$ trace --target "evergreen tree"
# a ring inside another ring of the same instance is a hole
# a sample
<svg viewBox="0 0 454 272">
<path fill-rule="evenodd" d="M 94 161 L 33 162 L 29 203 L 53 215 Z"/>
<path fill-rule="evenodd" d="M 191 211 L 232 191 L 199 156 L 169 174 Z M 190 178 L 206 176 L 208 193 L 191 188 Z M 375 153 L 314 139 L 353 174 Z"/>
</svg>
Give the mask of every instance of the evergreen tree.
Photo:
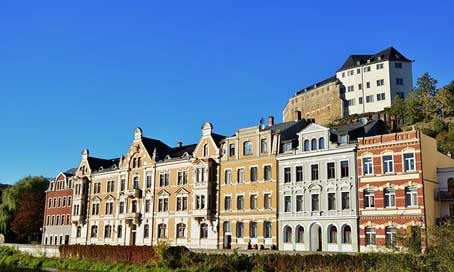
<svg viewBox="0 0 454 272">
<path fill-rule="evenodd" d="M 450 93 L 446 88 L 441 88 L 437 93 L 434 98 L 435 103 L 434 103 L 440 110 L 442 117 L 444 117 L 449 116 L 452 111 L 452 107 L 453 107 L 452 103 L 454 103 L 454 102 Z"/>
<path fill-rule="evenodd" d="M 417 79 L 417 84 L 416 88 L 418 95 L 419 95 L 424 92 L 428 93 L 430 97 L 431 97 L 435 96 L 437 88 L 436 86 L 438 82 L 437 80 L 433 78 L 427 72 Z"/>
</svg>

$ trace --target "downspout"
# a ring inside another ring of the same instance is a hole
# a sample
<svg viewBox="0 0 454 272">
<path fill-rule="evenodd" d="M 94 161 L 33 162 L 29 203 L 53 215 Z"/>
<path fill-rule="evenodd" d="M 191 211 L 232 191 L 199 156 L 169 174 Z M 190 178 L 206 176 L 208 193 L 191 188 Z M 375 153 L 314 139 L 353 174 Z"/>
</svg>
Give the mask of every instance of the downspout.
<svg viewBox="0 0 454 272">
<path fill-rule="evenodd" d="M 424 209 L 423 220 L 425 228 L 425 250 L 427 250 L 428 246 L 428 238 L 427 225 L 426 206 L 425 186 L 424 170 L 423 165 L 422 152 L 423 154 L 422 145 L 421 132 L 417 130 L 417 134 L 419 139 L 419 145 L 421 160 L 422 180 L 422 185 L 423 199 Z"/>
</svg>

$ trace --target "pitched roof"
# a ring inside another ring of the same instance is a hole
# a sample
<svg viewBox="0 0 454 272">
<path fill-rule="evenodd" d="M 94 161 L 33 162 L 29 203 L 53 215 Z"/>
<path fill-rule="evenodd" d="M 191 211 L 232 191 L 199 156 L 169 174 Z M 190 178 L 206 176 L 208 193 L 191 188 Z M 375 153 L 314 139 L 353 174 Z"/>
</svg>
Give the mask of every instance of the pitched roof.
<svg viewBox="0 0 454 272">
<path fill-rule="evenodd" d="M 183 154 L 187 153 L 190 155 L 192 155 L 197 145 L 198 144 L 190 144 L 192 145 L 188 145 L 179 147 L 171 148 L 169 153 L 167 154 L 165 154 L 165 156 L 169 155 L 172 158 L 179 158 L 183 156 Z"/>
<path fill-rule="evenodd" d="M 303 119 L 302 120 L 296 121 L 292 121 L 276 124 L 272 126 L 269 126 L 263 129 L 264 131 L 269 130 L 280 133 L 281 135 L 281 141 L 284 141 L 295 138 L 297 137 L 296 133 L 300 131 L 310 123 L 307 120 Z"/>
<path fill-rule="evenodd" d="M 63 174 L 64 174 L 68 177 L 74 176 L 78 168 L 73 168 L 69 169 L 63 172 Z"/>
<path fill-rule="evenodd" d="M 166 144 L 159 140 L 145 137 L 142 137 L 142 141 L 149 155 L 152 156 L 155 149 L 157 150 L 157 160 L 164 157 L 165 155 L 169 153 L 172 148 L 170 147 Z"/>
<path fill-rule="evenodd" d="M 354 68 L 360 66 L 369 62 L 370 64 L 378 62 L 387 61 L 392 61 L 413 62 L 404 56 L 398 51 L 394 47 L 390 47 L 377 53 L 372 55 L 368 54 L 364 55 L 350 55 L 342 66 L 337 72 L 343 71 L 344 70 Z"/>
<path fill-rule="evenodd" d="M 87 159 L 91 170 L 94 171 L 99 171 L 101 168 L 105 170 L 108 169 L 115 168 L 113 167 L 118 168 L 118 163 L 119 165 L 120 158 L 109 159 L 105 159 L 93 157 L 88 157 Z"/>
<path fill-rule="evenodd" d="M 335 75 L 326 79 L 311 85 L 307 87 L 302 89 L 295 94 L 295 96 L 305 92 L 307 92 L 324 85 L 329 84 L 327 83 L 337 82 L 338 80 Z"/>
<path fill-rule="evenodd" d="M 379 120 L 369 120 L 366 124 L 359 121 L 354 123 L 339 126 L 331 127 L 331 135 L 336 136 L 348 134 L 351 140 L 355 140 L 360 137 L 374 136 L 387 133 L 385 124 L 383 120 L 377 119 Z"/>
<path fill-rule="evenodd" d="M 218 148 L 220 147 L 221 143 L 226 137 L 226 136 L 214 133 L 211 133 L 211 135 Z"/>
</svg>

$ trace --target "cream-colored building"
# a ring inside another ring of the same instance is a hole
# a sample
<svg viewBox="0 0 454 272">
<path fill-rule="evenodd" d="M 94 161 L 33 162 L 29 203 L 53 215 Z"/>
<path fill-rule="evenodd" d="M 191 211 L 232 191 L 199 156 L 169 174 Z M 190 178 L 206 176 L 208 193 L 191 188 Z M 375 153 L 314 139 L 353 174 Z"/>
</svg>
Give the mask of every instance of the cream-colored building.
<svg viewBox="0 0 454 272">
<path fill-rule="evenodd" d="M 220 223 L 219 248 L 240 248 L 253 247 L 277 248 L 278 242 L 278 227 L 277 216 L 278 210 L 277 171 L 277 156 L 281 148 L 286 148 L 289 144 L 286 140 L 296 138 L 292 136 L 302 129 L 306 124 L 305 120 L 287 122 L 275 125 L 274 118 L 270 116 L 268 125 L 262 124 L 237 130 L 234 135 L 225 139 L 223 143 L 223 154 L 221 158 L 220 178 L 219 217 Z"/>
</svg>

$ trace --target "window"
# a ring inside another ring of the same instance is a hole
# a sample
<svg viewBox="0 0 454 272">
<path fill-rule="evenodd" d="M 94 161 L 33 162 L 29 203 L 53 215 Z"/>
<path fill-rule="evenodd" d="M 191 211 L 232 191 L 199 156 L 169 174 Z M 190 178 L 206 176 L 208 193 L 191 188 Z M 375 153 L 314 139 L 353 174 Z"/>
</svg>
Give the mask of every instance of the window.
<svg viewBox="0 0 454 272">
<path fill-rule="evenodd" d="M 144 227 L 144 239 L 145 239 L 149 238 L 150 228 L 148 224 L 145 224 Z"/>
<path fill-rule="evenodd" d="M 341 198 L 342 204 L 341 202 L 342 208 L 344 210 L 350 209 L 350 193 L 348 192 L 342 192 L 341 194 Z"/>
<path fill-rule="evenodd" d="M 126 188 L 126 179 L 122 178 L 120 182 L 120 191 L 124 191 Z"/>
<path fill-rule="evenodd" d="M 391 155 L 387 155 L 383 156 L 383 170 L 384 174 L 394 173 L 393 164 L 393 156 Z"/>
<path fill-rule="evenodd" d="M 92 215 L 99 215 L 99 203 L 93 203 L 92 206 Z"/>
<path fill-rule="evenodd" d="M 291 196 L 285 196 L 284 199 L 284 212 L 291 212 Z"/>
<path fill-rule="evenodd" d="M 366 97 L 366 103 L 370 103 L 374 102 L 374 96 L 373 95 L 369 95 L 367 96 Z"/>
<path fill-rule="evenodd" d="M 371 71 L 371 67 L 369 66 L 365 67 L 364 68 L 364 72 L 370 72 Z"/>
<path fill-rule="evenodd" d="M 229 156 L 235 156 L 235 144 L 230 144 L 229 147 Z"/>
<path fill-rule="evenodd" d="M 355 99 L 354 98 L 352 99 L 347 100 L 348 107 L 349 106 L 354 106 L 355 104 Z"/>
<path fill-rule="evenodd" d="M 312 181 L 317 180 L 319 179 L 318 174 L 318 164 L 315 164 L 311 165 L 311 179 Z"/>
<path fill-rule="evenodd" d="M 377 94 L 377 101 L 380 101 L 385 100 L 385 93 L 381 93 Z"/>
<path fill-rule="evenodd" d="M 287 183 L 291 182 L 291 169 L 290 167 L 286 167 L 285 169 L 284 167 L 284 182 Z"/>
<path fill-rule="evenodd" d="M 167 173 L 160 173 L 160 187 L 169 186 L 169 174 Z"/>
<path fill-rule="evenodd" d="M 196 195 L 196 209 L 205 209 L 205 195 Z"/>
<path fill-rule="evenodd" d="M 366 82 L 366 88 L 370 88 L 370 82 Z"/>
<path fill-rule="evenodd" d="M 196 182 L 202 182 L 206 181 L 206 177 L 205 173 L 207 172 L 207 169 L 203 168 L 196 168 L 196 174 L 195 172 L 196 178 Z"/>
<path fill-rule="evenodd" d="M 296 182 L 300 182 L 303 181 L 303 167 L 301 166 L 297 166 L 296 169 Z"/>
<path fill-rule="evenodd" d="M 261 143 L 260 147 L 261 153 L 266 153 L 268 152 L 267 143 L 267 139 L 261 139 Z"/>
<path fill-rule="evenodd" d="M 52 199 L 48 199 L 48 208 L 51 208 L 52 204 Z"/>
<path fill-rule="evenodd" d="M 307 139 L 305 140 L 304 141 L 304 151 L 309 151 L 309 140 Z"/>
<path fill-rule="evenodd" d="M 265 221 L 264 224 L 264 238 L 271 238 L 272 236 L 272 223 L 268 221 Z"/>
<path fill-rule="evenodd" d="M 292 142 L 288 142 L 288 143 L 283 144 L 282 148 L 283 152 L 291 151 L 292 149 Z"/>
<path fill-rule="evenodd" d="M 132 200 L 131 205 L 131 211 L 132 213 L 136 213 L 138 211 L 137 200 Z"/>
<path fill-rule="evenodd" d="M 148 189 L 152 187 L 152 175 L 148 173 L 147 172 L 146 181 L 146 188 Z"/>
<path fill-rule="evenodd" d="M 122 238 L 122 225 L 118 225 L 117 230 L 117 238 Z"/>
<path fill-rule="evenodd" d="M 125 204 L 123 201 L 119 203 L 119 214 L 123 214 L 125 210 Z"/>
<path fill-rule="evenodd" d="M 264 177 L 265 181 L 270 181 L 271 179 L 271 167 L 272 166 L 268 165 L 264 167 Z"/>
<path fill-rule="evenodd" d="M 372 245 L 376 245 L 376 233 L 375 228 L 370 227 L 366 227 L 368 228 L 365 228 L 365 240 L 366 246 Z"/>
<path fill-rule="evenodd" d="M 398 62 L 395 63 L 395 68 L 400 69 L 402 68 L 402 63 Z"/>
<path fill-rule="evenodd" d="M 244 169 L 238 169 L 237 172 L 237 182 L 240 183 L 244 183 Z"/>
<path fill-rule="evenodd" d="M 158 238 L 161 239 L 165 239 L 167 234 L 166 233 L 166 224 L 165 224 L 162 223 L 158 225 Z"/>
<path fill-rule="evenodd" d="M 158 201 L 158 212 L 167 212 L 168 210 L 168 198 L 159 198 Z"/>
<path fill-rule="evenodd" d="M 362 90 L 362 84 L 360 82 L 358 85 L 358 90 Z"/>
<path fill-rule="evenodd" d="M 231 231 L 231 227 L 230 222 L 226 221 L 223 223 L 223 226 L 224 234 L 226 233 L 230 233 Z"/>
<path fill-rule="evenodd" d="M 145 213 L 149 213 L 150 211 L 151 205 L 151 201 L 148 199 L 145 200 L 145 205 L 144 210 L 145 208 Z"/>
<path fill-rule="evenodd" d="M 348 225 L 344 225 L 342 233 L 342 243 L 346 244 L 350 244 L 352 243 L 351 236 L 351 227 Z"/>
<path fill-rule="evenodd" d="M 265 193 L 264 196 L 264 208 L 267 209 L 271 209 L 271 194 L 269 193 Z"/>
<path fill-rule="evenodd" d="M 115 188 L 115 183 L 112 179 L 111 181 L 108 181 L 107 186 L 107 192 L 114 192 Z"/>
<path fill-rule="evenodd" d="M 416 170 L 415 165 L 415 157 L 414 153 L 406 153 L 403 155 L 404 159 L 404 171 L 407 172 L 415 171 Z"/>
<path fill-rule="evenodd" d="M 63 197 L 62 204 L 63 207 L 66 207 L 66 197 Z"/>
<path fill-rule="evenodd" d="M 295 242 L 298 243 L 303 243 L 304 241 L 304 228 L 301 226 L 297 226 L 295 230 Z"/>
<path fill-rule="evenodd" d="M 327 194 L 328 196 L 328 210 L 335 210 L 336 208 L 336 200 L 335 193 L 329 193 Z"/>
<path fill-rule="evenodd" d="M 391 207 L 395 207 L 395 199 L 396 201 L 395 190 L 392 188 L 385 188 L 384 191 L 384 207 L 387 208 Z"/>
<path fill-rule="evenodd" d="M 137 167 L 141 167 L 141 158 L 140 156 L 137 160 Z"/>
<path fill-rule="evenodd" d="M 187 198 L 188 200 L 187 196 L 178 196 L 177 199 L 177 205 L 176 207 L 177 211 L 186 211 L 187 209 Z"/>
<path fill-rule="evenodd" d="M 319 140 L 319 149 L 325 149 L 325 141 L 324 137 L 320 137 Z"/>
<path fill-rule="evenodd" d="M 402 78 L 396 78 L 396 85 L 404 85 L 403 80 Z"/>
<path fill-rule="evenodd" d="M 181 223 L 177 224 L 177 231 L 176 238 L 185 238 L 185 234 L 186 226 L 184 223 Z"/>
<path fill-rule="evenodd" d="M 317 194 L 312 194 L 311 197 L 311 210 L 314 211 L 319 211 L 319 195 Z"/>
<path fill-rule="evenodd" d="M 385 230 L 385 241 L 386 247 L 390 248 L 394 248 L 396 245 L 396 235 L 397 231 L 395 227 L 386 227 Z"/>
<path fill-rule="evenodd" d="M 376 83 L 378 87 L 380 86 L 384 86 L 384 80 L 382 79 L 378 80 L 377 79 Z"/>
<path fill-rule="evenodd" d="M 330 179 L 335 179 L 335 163 L 333 162 L 328 162 L 327 165 L 327 178 Z"/>
<path fill-rule="evenodd" d="M 113 202 L 107 202 L 106 204 L 105 211 L 106 215 L 112 215 L 113 213 Z"/>
<path fill-rule="evenodd" d="M 353 92 L 354 90 L 354 85 L 349 86 L 347 88 L 347 92 Z"/>
<path fill-rule="evenodd" d="M 311 150 L 317 150 L 317 140 L 316 139 L 312 139 L 311 142 Z"/>
<path fill-rule="evenodd" d="M 177 184 L 180 185 L 184 185 L 188 183 L 187 172 L 188 171 L 178 171 L 177 176 Z"/>
<path fill-rule="evenodd" d="M 112 226 L 110 225 L 106 225 L 104 229 L 104 238 L 111 238 L 112 236 Z"/>
<path fill-rule="evenodd" d="M 231 184 L 231 170 L 225 170 L 225 184 Z"/>
<path fill-rule="evenodd" d="M 60 216 L 58 215 L 57 214 L 55 224 L 58 225 L 59 225 Z"/>
<path fill-rule="evenodd" d="M 249 141 L 245 141 L 243 144 L 243 155 L 252 155 L 252 143 Z"/>
<path fill-rule="evenodd" d="M 342 161 L 340 162 L 341 168 L 341 178 L 349 177 L 349 162 L 347 161 Z"/>
<path fill-rule="evenodd" d="M 200 237 L 201 239 L 208 238 L 208 224 L 204 223 L 203 222 L 200 226 Z"/>
<path fill-rule="evenodd" d="M 209 155 L 209 148 L 207 144 L 206 143 L 203 147 L 203 157 L 208 157 Z"/>
<path fill-rule="evenodd" d="M 363 104 L 363 97 L 359 97 L 358 100 L 359 104 Z"/>
<path fill-rule="evenodd" d="M 237 222 L 236 227 L 236 237 L 239 238 L 243 238 L 244 234 L 244 224 L 241 222 Z"/>
<path fill-rule="evenodd" d="M 363 158 L 363 175 L 372 175 L 373 173 L 373 162 L 372 158 L 368 157 L 370 158 Z"/>
<path fill-rule="evenodd" d="M 250 195 L 250 209 L 252 210 L 257 209 L 257 195 L 253 194 L 254 195 Z"/>
<path fill-rule="evenodd" d="M 337 227 L 332 225 L 328 228 L 328 243 L 337 243 Z"/>
<path fill-rule="evenodd" d="M 79 238 L 81 237 L 81 226 L 78 226 L 76 230 L 76 237 Z"/>
<path fill-rule="evenodd" d="M 370 190 L 365 190 L 364 193 L 364 207 L 367 208 L 371 208 L 375 207 L 375 196 L 374 191 Z"/>
<path fill-rule="evenodd" d="M 303 210 L 303 196 L 301 195 L 296 195 L 296 211 L 298 212 L 302 212 Z"/>
<path fill-rule="evenodd" d="M 292 230 L 290 226 L 285 226 L 284 229 L 284 243 L 291 243 L 292 241 Z"/>
<path fill-rule="evenodd" d="M 242 196 L 237 196 L 237 210 L 243 210 L 244 208 L 244 196 L 240 195 Z"/>
<path fill-rule="evenodd" d="M 257 167 L 251 167 L 250 170 L 250 181 L 252 182 L 256 182 L 258 180 Z"/>
<path fill-rule="evenodd" d="M 257 223 L 255 222 L 251 222 L 250 224 L 249 237 L 252 238 L 257 238 Z"/>
<path fill-rule="evenodd" d="M 417 188 L 413 187 L 407 187 L 405 188 L 406 196 L 406 207 L 417 207 L 418 205 L 418 197 Z"/>
<path fill-rule="evenodd" d="M 225 196 L 224 200 L 224 204 L 225 210 L 231 210 L 231 196 Z"/>
<path fill-rule="evenodd" d="M 382 63 L 380 63 L 376 65 L 376 68 L 377 70 L 382 69 L 384 68 L 384 64 Z"/>
</svg>

